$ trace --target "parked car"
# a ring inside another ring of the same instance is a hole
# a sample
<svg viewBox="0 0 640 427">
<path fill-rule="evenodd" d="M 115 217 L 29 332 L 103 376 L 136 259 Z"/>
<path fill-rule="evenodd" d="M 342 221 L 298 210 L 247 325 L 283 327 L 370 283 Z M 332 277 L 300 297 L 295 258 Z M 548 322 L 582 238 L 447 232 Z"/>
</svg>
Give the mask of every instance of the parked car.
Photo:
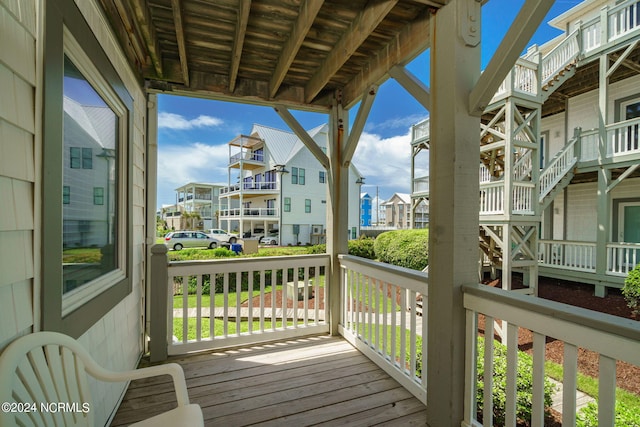
<svg viewBox="0 0 640 427">
<path fill-rule="evenodd" d="M 277 232 L 269 232 L 269 234 L 261 239 L 260 240 L 260 244 L 273 245 L 279 245 L 279 233 Z"/>
<path fill-rule="evenodd" d="M 174 231 L 165 235 L 165 244 L 166 246 L 175 250 L 181 250 L 182 248 L 205 247 L 212 249 L 221 246 L 222 242 L 218 239 L 209 235 L 208 235 L 201 231 Z"/>
<path fill-rule="evenodd" d="M 231 244 L 238 242 L 237 241 L 238 235 L 233 233 L 228 233 L 227 231 L 220 229 L 209 229 L 208 231 L 207 229 L 207 234 L 223 242 L 227 242 Z"/>
<path fill-rule="evenodd" d="M 265 236 L 264 228 L 260 227 L 257 227 L 252 230 L 254 231 L 247 231 L 243 233 L 243 238 L 248 238 L 260 240 L 261 239 Z"/>
</svg>

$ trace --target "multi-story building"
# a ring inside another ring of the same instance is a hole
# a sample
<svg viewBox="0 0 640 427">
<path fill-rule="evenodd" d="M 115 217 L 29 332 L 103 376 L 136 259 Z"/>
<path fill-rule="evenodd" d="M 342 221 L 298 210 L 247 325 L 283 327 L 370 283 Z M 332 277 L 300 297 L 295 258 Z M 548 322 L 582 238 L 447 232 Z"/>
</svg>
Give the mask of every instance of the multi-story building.
<svg viewBox="0 0 640 427">
<path fill-rule="evenodd" d="M 255 124 L 250 135 L 241 135 L 229 142 L 228 185 L 220 190 L 220 204 L 225 207 L 220 212 L 220 223 L 223 228 L 239 232 L 243 236 L 250 237 L 262 236 L 274 231 L 279 231 L 281 245 L 313 244 L 324 243 L 326 236 L 326 224 L 327 176 L 326 171 L 298 137 L 293 133 Z M 359 231 L 358 195 L 361 176 L 352 164 L 349 168 L 349 238 L 357 238 Z M 326 151 L 328 126 L 324 124 L 308 132 L 322 150 Z"/>
<path fill-rule="evenodd" d="M 367 193 L 360 193 L 360 226 L 367 227 L 372 226 L 373 216 L 373 200 L 372 196 Z"/>
<path fill-rule="evenodd" d="M 163 207 L 163 218 L 166 223 L 168 228 L 179 229 L 200 229 L 219 228 L 219 223 L 218 217 L 220 208 L 219 201 L 220 190 L 225 184 L 195 183 L 188 183 L 176 189 L 176 204 Z"/>
<path fill-rule="evenodd" d="M 620 287 L 628 271 L 640 262 L 640 148 L 638 135 L 640 126 L 640 54 L 637 12 L 637 2 L 586 1 L 552 20 L 549 24 L 566 32 L 540 47 L 534 46 L 519 60 L 484 112 L 480 137 L 481 157 L 479 164 L 480 194 L 480 242 L 485 262 L 502 270 L 503 287 L 510 288 L 511 271 L 523 271 L 529 292 L 535 293 L 537 274 L 594 284 L 598 295 L 604 295 L 606 287 Z M 429 146 L 428 120 L 412 127 L 414 154 Z M 428 179 L 413 176 L 413 199 L 428 198 Z"/>
<path fill-rule="evenodd" d="M 385 223 L 382 225 L 399 229 L 403 229 L 410 228 L 411 222 L 410 216 L 411 206 L 411 202 L 410 195 L 405 193 L 395 193 L 385 202 L 381 203 L 381 206 L 384 207 L 385 213 Z"/>
</svg>

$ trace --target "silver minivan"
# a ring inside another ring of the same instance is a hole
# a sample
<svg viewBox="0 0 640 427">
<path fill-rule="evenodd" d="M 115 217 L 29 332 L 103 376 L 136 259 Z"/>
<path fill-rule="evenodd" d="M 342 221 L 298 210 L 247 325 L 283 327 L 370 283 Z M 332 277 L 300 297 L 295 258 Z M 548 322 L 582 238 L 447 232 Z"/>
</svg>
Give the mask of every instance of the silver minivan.
<svg viewBox="0 0 640 427">
<path fill-rule="evenodd" d="M 221 242 L 216 238 L 199 231 L 174 231 L 166 234 L 164 238 L 165 239 L 164 244 L 169 248 L 176 250 L 181 250 L 182 248 L 205 247 L 212 249 L 220 246 Z"/>
</svg>

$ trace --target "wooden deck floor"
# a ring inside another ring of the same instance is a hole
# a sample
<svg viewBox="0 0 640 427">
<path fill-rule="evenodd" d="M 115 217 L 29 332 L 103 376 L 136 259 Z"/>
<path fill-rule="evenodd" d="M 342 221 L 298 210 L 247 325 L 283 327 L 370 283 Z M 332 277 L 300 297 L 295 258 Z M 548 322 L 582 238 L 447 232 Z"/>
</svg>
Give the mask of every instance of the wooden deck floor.
<svg viewBox="0 0 640 427">
<path fill-rule="evenodd" d="M 279 426 L 337 425 L 342 426 L 405 425 L 426 425 L 426 407 L 372 362 L 340 337 L 315 337 L 171 359 L 184 367 L 191 401 L 202 406 L 206 426 L 244 426 L 248 425 Z M 175 398 L 168 378 L 132 382 L 113 422 L 113 426 L 125 425 L 151 416 L 175 406 Z"/>
</svg>

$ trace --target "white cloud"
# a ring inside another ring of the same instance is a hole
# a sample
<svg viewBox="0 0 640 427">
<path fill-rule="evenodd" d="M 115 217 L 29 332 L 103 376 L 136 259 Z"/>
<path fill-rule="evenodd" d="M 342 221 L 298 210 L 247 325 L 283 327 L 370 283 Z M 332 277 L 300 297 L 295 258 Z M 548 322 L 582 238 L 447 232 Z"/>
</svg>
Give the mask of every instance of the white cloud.
<svg viewBox="0 0 640 427">
<path fill-rule="evenodd" d="M 221 125 L 224 123 L 221 119 L 214 117 L 205 115 L 201 115 L 193 119 L 188 119 L 181 115 L 173 113 L 163 112 L 158 113 L 158 127 L 177 130 L 187 130 L 195 128 L 210 127 L 216 127 Z"/>
<path fill-rule="evenodd" d="M 217 183 L 227 183 L 228 145 L 209 145 L 199 142 L 180 145 L 163 145 L 158 153 L 158 205 L 175 203 L 175 189 L 190 182 Z"/>
<path fill-rule="evenodd" d="M 370 188 L 365 188 L 369 185 L 380 187 L 380 198 L 387 198 L 396 192 L 403 193 L 410 193 L 411 185 L 411 134 L 409 130 L 406 134 L 385 138 L 375 134 L 364 132 L 361 136 L 353 160 L 357 168 L 366 179 L 363 191 L 370 192 Z M 424 156 L 420 156 L 416 165 L 416 176 L 425 175 L 428 168 L 428 159 Z"/>
</svg>

